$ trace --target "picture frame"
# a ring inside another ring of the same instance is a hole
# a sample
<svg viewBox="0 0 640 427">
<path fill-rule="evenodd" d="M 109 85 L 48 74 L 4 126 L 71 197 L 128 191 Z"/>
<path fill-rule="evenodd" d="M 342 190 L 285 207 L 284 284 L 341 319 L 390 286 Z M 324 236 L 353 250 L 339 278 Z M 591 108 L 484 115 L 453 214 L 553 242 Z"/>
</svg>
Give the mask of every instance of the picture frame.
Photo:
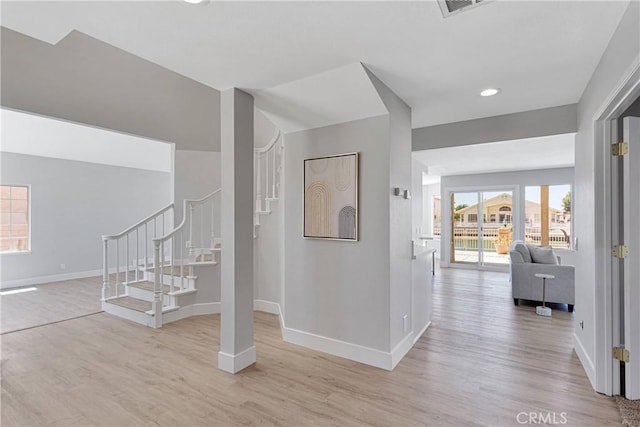
<svg viewBox="0 0 640 427">
<path fill-rule="evenodd" d="M 359 210 L 358 206 L 359 192 L 359 152 L 355 152 L 303 159 L 303 238 L 345 241 L 355 242 L 359 240 Z"/>
</svg>

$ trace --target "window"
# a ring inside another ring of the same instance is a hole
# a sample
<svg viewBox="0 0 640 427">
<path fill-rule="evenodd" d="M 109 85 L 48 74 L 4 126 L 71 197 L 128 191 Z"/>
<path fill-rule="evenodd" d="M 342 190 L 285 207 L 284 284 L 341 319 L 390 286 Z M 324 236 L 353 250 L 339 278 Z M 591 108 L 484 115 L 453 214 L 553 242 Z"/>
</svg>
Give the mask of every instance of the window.
<svg viewBox="0 0 640 427">
<path fill-rule="evenodd" d="M 468 214 L 468 222 L 472 223 L 476 223 L 477 221 L 477 214 Z"/>
<path fill-rule="evenodd" d="M 0 252 L 21 252 L 30 250 L 29 225 L 29 188 L 26 186 L 11 186 L 1 185 L 0 190 Z"/>
<path fill-rule="evenodd" d="M 496 222 L 496 214 L 490 214 L 490 222 Z"/>
<path fill-rule="evenodd" d="M 571 248 L 571 208 L 572 202 L 571 185 L 565 185 L 526 186 L 525 191 L 525 239 L 527 243 L 545 246 L 548 245 L 559 248 Z"/>
</svg>

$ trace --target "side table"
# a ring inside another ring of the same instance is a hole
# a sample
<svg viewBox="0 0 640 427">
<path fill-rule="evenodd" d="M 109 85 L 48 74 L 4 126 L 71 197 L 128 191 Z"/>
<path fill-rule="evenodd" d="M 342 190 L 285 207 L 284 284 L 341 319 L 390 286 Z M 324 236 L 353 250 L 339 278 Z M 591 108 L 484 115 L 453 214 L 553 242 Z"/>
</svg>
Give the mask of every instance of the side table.
<svg viewBox="0 0 640 427">
<path fill-rule="evenodd" d="M 552 313 L 551 308 L 547 307 L 545 302 L 546 284 L 546 279 L 554 279 L 555 277 L 554 275 L 542 273 L 535 273 L 534 276 L 542 279 L 543 283 L 543 289 L 542 306 L 536 306 L 536 314 L 542 316 L 551 317 Z"/>
</svg>

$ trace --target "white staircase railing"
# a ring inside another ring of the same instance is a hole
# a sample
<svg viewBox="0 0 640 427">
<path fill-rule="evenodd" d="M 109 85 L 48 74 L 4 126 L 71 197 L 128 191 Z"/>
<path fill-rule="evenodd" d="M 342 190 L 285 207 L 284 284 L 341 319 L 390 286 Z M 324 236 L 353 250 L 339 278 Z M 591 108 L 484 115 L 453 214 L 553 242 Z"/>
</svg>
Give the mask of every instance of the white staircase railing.
<svg viewBox="0 0 640 427">
<path fill-rule="evenodd" d="M 220 228 L 220 201 L 221 189 L 219 189 L 200 199 L 185 199 L 183 203 L 183 218 L 179 225 L 166 234 L 153 239 L 154 249 L 154 278 L 153 282 L 154 300 L 151 308 L 158 320 L 160 317 L 164 301 L 162 293 L 174 294 L 192 290 L 193 280 L 186 280 L 194 277 L 194 266 L 201 265 L 213 265 L 217 264 L 216 253 L 221 251 Z M 168 285 L 168 292 L 164 287 Z"/>
<path fill-rule="evenodd" d="M 262 214 L 269 214 L 271 211 L 271 203 L 279 198 L 280 190 L 280 177 L 283 165 L 283 159 L 282 155 L 283 145 L 280 131 L 276 130 L 271 140 L 263 147 L 254 149 L 256 201 L 255 206 L 255 225 L 259 225 L 259 216 Z"/>
<path fill-rule="evenodd" d="M 102 235 L 103 245 L 103 274 L 102 301 L 126 295 L 126 285 L 135 282 L 140 282 L 145 280 L 144 270 L 156 265 L 149 262 L 155 263 L 153 240 L 165 234 L 169 230 L 173 228 L 174 220 L 174 204 L 172 203 L 116 235 Z"/>
</svg>

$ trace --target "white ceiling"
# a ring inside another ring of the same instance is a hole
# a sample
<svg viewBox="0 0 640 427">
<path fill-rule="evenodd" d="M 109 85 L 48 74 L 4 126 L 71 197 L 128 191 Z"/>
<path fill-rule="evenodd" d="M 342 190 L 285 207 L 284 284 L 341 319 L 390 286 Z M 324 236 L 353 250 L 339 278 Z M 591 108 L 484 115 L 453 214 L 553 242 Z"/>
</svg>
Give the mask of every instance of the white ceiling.
<svg viewBox="0 0 640 427">
<path fill-rule="evenodd" d="M 6 27 L 55 44 L 73 29 L 77 30 L 218 89 L 225 89 L 233 86 L 253 90 L 266 89 L 352 63 L 361 61 L 413 108 L 413 128 L 573 103 L 578 101 L 629 1 L 495 1 L 444 20 L 436 1 L 400 2 L 228 2 L 212 1 L 197 5 L 174 0 L 162 2 L 135 1 L 3 2 L 1 22 Z M 494 86 L 504 89 L 500 95 L 490 98 L 478 97 L 479 90 Z"/>
<path fill-rule="evenodd" d="M 425 185 L 440 181 L 435 177 L 458 175 L 554 168 L 574 166 L 574 159 L 575 133 L 568 134 L 471 145 L 437 149 L 418 151 L 412 153 L 413 157 L 428 167 L 428 177 Z"/>
<path fill-rule="evenodd" d="M 380 115 L 387 114 L 387 110 L 361 63 L 356 63 L 264 90 L 255 91 L 255 105 L 284 133 L 327 126 Z"/>
</svg>

